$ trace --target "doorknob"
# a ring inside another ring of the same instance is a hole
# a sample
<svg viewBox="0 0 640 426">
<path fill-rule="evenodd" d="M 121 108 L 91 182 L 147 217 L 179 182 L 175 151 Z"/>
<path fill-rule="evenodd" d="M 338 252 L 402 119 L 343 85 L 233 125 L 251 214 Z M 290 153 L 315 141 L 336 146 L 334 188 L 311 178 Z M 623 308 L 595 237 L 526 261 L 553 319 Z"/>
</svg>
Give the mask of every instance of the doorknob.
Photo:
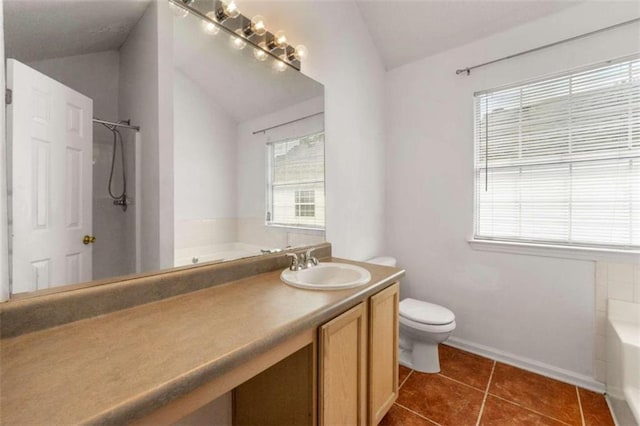
<svg viewBox="0 0 640 426">
<path fill-rule="evenodd" d="M 94 243 L 96 239 L 96 237 L 94 236 L 85 235 L 82 242 L 83 242 L 83 244 L 87 245 L 91 243 Z"/>
</svg>

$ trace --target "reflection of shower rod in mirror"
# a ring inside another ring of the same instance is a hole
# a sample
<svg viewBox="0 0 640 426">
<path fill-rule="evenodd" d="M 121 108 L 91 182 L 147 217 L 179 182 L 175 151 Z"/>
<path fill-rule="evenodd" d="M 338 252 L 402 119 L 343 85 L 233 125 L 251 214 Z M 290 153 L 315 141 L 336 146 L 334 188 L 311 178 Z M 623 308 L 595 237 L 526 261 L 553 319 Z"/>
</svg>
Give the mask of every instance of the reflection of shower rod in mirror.
<svg viewBox="0 0 640 426">
<path fill-rule="evenodd" d="M 216 35 L 222 30 L 230 35 L 232 39 L 232 46 L 237 49 L 243 49 L 248 43 L 254 48 L 254 57 L 260 61 L 264 61 L 271 57 L 274 61 L 274 68 L 279 71 L 285 71 L 289 66 L 300 72 L 301 63 L 308 55 L 308 50 L 304 45 L 290 46 L 284 31 L 279 31 L 274 34 L 267 30 L 262 16 L 257 15 L 250 19 L 241 14 L 235 0 L 214 0 L 214 9 L 201 11 L 193 7 L 194 0 L 168 0 L 171 8 L 176 16 L 183 18 L 190 13 L 196 16 L 202 20 L 203 29 L 207 34 Z"/>
<path fill-rule="evenodd" d="M 118 122 L 114 122 L 93 118 L 93 122 L 100 124 L 109 129 L 113 134 L 113 147 L 111 165 L 108 183 L 108 193 L 113 200 L 113 204 L 120 207 L 124 213 L 127 211 L 128 204 L 130 203 L 127 193 L 127 187 L 124 145 L 118 127 L 127 128 L 139 131 L 141 127 L 137 126 L 132 126 L 130 120 L 122 120 Z M 122 181 L 122 191 L 119 195 L 114 195 L 112 188 L 118 144 L 119 142 L 121 157 Z"/>
<path fill-rule="evenodd" d="M 102 124 L 110 126 L 120 127 L 132 129 L 138 131 L 140 131 L 140 126 L 132 125 L 131 126 L 130 120 L 123 120 L 119 122 L 113 122 L 96 118 L 93 118 L 93 122 Z"/>
</svg>

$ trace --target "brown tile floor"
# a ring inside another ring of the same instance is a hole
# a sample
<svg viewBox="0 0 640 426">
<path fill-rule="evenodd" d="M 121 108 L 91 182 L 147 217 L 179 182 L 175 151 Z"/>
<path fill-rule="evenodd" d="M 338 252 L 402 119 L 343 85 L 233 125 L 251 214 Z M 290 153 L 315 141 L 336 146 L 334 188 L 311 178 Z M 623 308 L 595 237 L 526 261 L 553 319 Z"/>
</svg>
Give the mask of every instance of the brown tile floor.
<svg viewBox="0 0 640 426">
<path fill-rule="evenodd" d="M 400 366 L 399 376 L 400 390 L 398 399 L 380 424 L 384 426 L 406 426 L 439 425 L 445 426 L 484 425 L 488 426 L 551 425 L 610 426 L 614 423 L 603 395 L 596 393 L 445 345 L 440 345 L 441 372 L 437 374 L 424 374 Z"/>
</svg>

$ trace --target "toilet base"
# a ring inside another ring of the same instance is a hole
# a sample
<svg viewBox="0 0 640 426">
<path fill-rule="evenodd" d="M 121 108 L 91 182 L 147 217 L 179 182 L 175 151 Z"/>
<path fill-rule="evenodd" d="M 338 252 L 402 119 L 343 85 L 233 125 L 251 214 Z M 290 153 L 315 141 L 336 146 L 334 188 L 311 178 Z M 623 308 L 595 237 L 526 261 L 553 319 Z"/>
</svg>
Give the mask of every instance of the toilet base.
<svg viewBox="0 0 640 426">
<path fill-rule="evenodd" d="M 440 371 L 439 353 L 438 348 L 438 343 L 414 342 L 411 356 L 412 366 L 411 368 L 417 371 L 425 373 L 439 373 Z"/>
<path fill-rule="evenodd" d="M 440 373 L 440 356 L 438 352 L 438 343 L 425 343 L 413 342 L 413 350 L 404 349 L 401 346 L 400 350 L 399 363 L 404 366 L 413 370 L 419 371 L 421 373 Z"/>
<path fill-rule="evenodd" d="M 411 356 L 411 351 L 403 348 L 401 347 L 399 350 L 399 364 L 410 369 L 413 369 L 413 366 Z"/>
</svg>

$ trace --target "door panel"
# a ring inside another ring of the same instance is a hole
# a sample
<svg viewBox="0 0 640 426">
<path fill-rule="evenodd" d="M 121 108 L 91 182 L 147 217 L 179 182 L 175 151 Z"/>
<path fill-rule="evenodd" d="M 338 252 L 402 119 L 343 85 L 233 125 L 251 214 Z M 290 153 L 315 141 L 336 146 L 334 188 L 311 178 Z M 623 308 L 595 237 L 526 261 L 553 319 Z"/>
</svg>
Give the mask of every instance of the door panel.
<svg viewBox="0 0 640 426">
<path fill-rule="evenodd" d="M 9 136 L 11 224 L 12 293 L 18 293 L 91 280 L 91 245 L 82 244 L 83 235 L 92 235 L 92 125 L 93 107 L 91 99 L 19 62 L 9 58 L 7 62 L 7 85 L 13 92 L 13 103 L 7 107 Z"/>
</svg>

